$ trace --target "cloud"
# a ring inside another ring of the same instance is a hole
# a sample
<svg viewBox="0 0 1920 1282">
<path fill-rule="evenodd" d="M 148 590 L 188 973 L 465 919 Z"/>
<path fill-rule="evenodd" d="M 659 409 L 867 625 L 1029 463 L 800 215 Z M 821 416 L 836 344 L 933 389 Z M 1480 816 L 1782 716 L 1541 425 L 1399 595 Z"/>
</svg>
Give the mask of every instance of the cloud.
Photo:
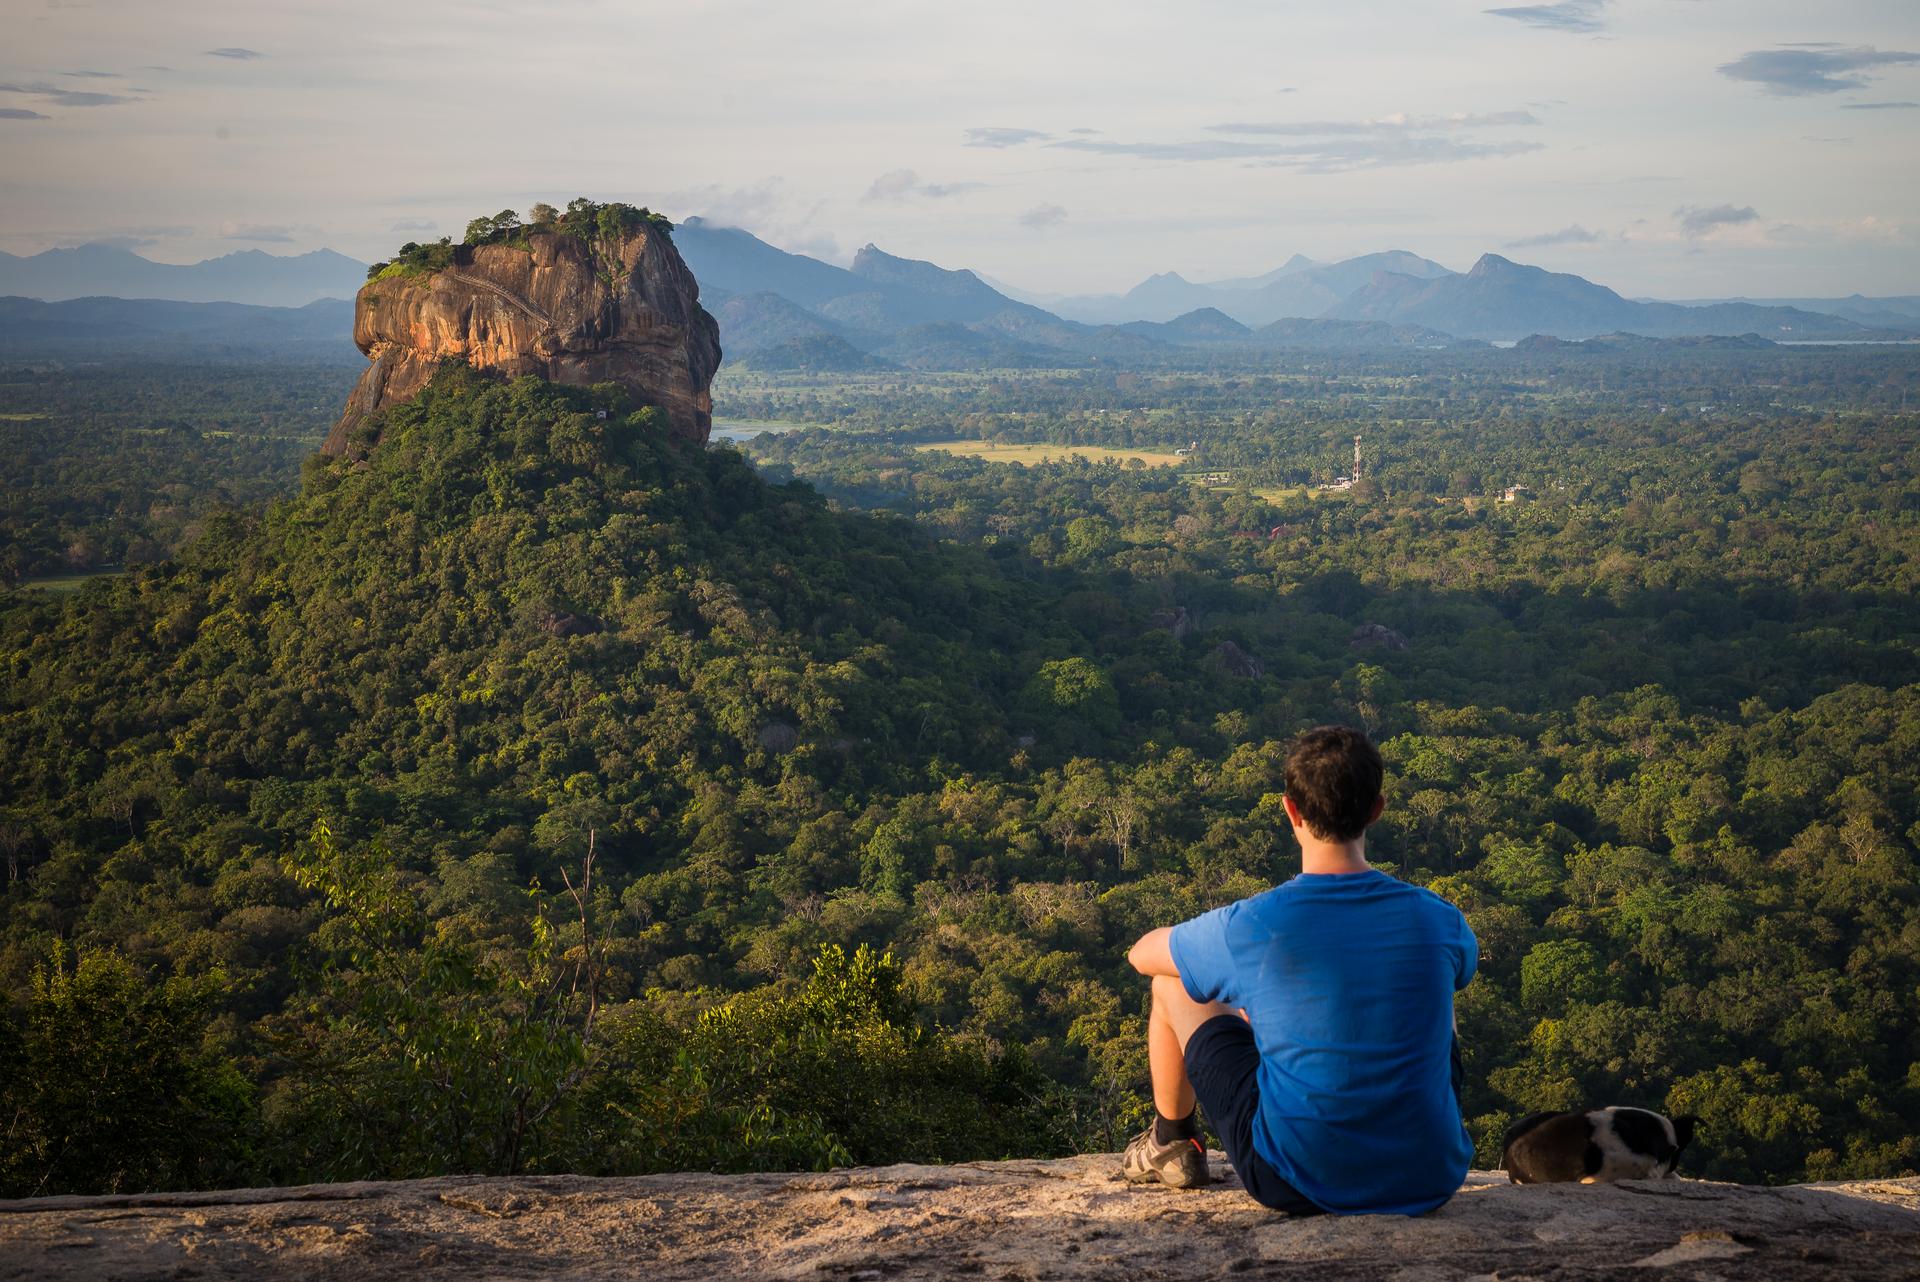
<svg viewBox="0 0 1920 1282">
<path fill-rule="evenodd" d="M 398 233 L 417 232 L 431 232 L 438 229 L 438 223 L 428 219 L 402 219 L 391 224 L 390 231 Z"/>
<path fill-rule="evenodd" d="M 1724 76 L 1757 84 L 1764 93 L 1775 96 L 1802 96 L 1857 90 L 1870 85 L 1867 69 L 1920 63 L 1920 53 L 1900 51 L 1881 51 L 1869 46 L 1846 48 L 1824 43 L 1787 46 L 1749 52 L 1716 68 Z"/>
<path fill-rule="evenodd" d="M 1478 141 L 1457 136 L 1476 130 L 1540 125 L 1539 117 L 1525 110 L 1486 113 L 1457 113 L 1441 116 L 1417 116 L 1402 112 L 1369 119 L 1262 122 L 1231 122 L 1207 126 L 1207 133 L 1243 136 L 1169 143 L 1060 141 L 1051 146 L 1111 155 L 1129 155 L 1152 160 L 1236 160 L 1285 166 L 1308 172 L 1337 172 L 1517 155 L 1543 148 L 1531 141 Z"/>
<path fill-rule="evenodd" d="M 230 222 L 223 225 L 221 232 L 222 239 L 263 243 L 292 243 L 295 239 L 292 228 L 279 225 L 239 224 Z"/>
<path fill-rule="evenodd" d="M 140 101 L 137 97 L 128 95 L 66 89 L 54 84 L 37 82 L 33 83 L 0 83 L 0 93 L 20 94 L 36 97 L 50 104 L 65 107 L 91 107 L 116 105 Z"/>
<path fill-rule="evenodd" d="M 791 194 L 783 178 L 775 174 L 746 187 L 722 187 L 714 184 L 649 194 L 648 204 L 679 217 L 697 214 L 717 226 L 740 228 L 782 248 L 828 260 L 839 256 L 840 248 L 830 232 L 814 224 L 826 204 L 819 200 L 805 206 Z"/>
<path fill-rule="evenodd" d="M 1165 161 L 1207 161 L 1211 159 L 1237 159 L 1259 161 L 1308 173 L 1347 173 L 1356 169 L 1394 169 L 1408 165 L 1432 165 L 1538 152 L 1539 142 L 1460 142 L 1454 138 L 1411 136 L 1404 138 L 1352 138 L 1319 142 L 1229 142 L 1212 138 L 1198 142 L 1057 142 L 1053 146 L 1100 155 L 1125 155 Z"/>
<path fill-rule="evenodd" d="M 205 51 L 208 56 L 237 60 L 250 60 L 264 58 L 265 54 L 261 52 L 241 47 L 224 47 Z"/>
<path fill-rule="evenodd" d="M 1542 122 L 1528 110 L 1477 114 L 1459 113 L 1447 116 L 1412 117 L 1404 113 L 1393 113 L 1383 117 L 1358 121 L 1324 121 L 1220 124 L 1207 127 L 1210 132 L 1291 137 L 1348 136 L 1420 132 L 1444 132 L 1479 128 L 1513 126 L 1537 126 Z"/>
<path fill-rule="evenodd" d="M 23 108 L 0 108 L 0 119 L 7 120 L 46 120 L 50 118 L 42 113 Z"/>
<path fill-rule="evenodd" d="M 1601 31 L 1605 25 L 1601 14 L 1610 0 L 1560 0 L 1552 3 L 1485 9 L 1486 14 L 1511 19 L 1535 27 L 1581 33 Z"/>
<path fill-rule="evenodd" d="M 166 240 L 194 235 L 195 228 L 183 225 L 141 225 L 104 228 L 89 237 L 85 243 L 125 250 L 135 250 L 152 246 Z"/>
<path fill-rule="evenodd" d="M 115 73 L 93 70 L 70 70 L 58 73 L 61 77 L 87 79 L 117 79 L 121 78 Z"/>
<path fill-rule="evenodd" d="M 1869 110 L 1899 110 L 1920 109 L 1920 102 L 1912 101 L 1888 101 L 1850 104 L 1843 104 L 1841 109 L 1858 111 Z"/>
<path fill-rule="evenodd" d="M 1674 215 L 1679 221 L 1683 233 L 1691 238 L 1710 236 L 1724 228 L 1757 222 L 1760 216 L 1752 206 L 1738 207 L 1727 204 L 1710 207 L 1683 206 L 1675 210 Z"/>
<path fill-rule="evenodd" d="M 1042 204 L 1025 211 L 1017 220 L 1021 226 L 1035 230 L 1042 230 L 1059 225 L 1067 219 L 1068 211 L 1058 204 Z"/>
<path fill-rule="evenodd" d="M 1601 234 L 1587 229 L 1576 223 L 1560 230 L 1524 237 L 1507 242 L 1507 248 L 1527 248 L 1574 244 L 1590 244 L 1597 243 L 1604 239 Z"/>
<path fill-rule="evenodd" d="M 914 170 L 900 169 L 882 175 L 875 179 L 863 198 L 866 201 L 904 200 L 912 198 L 939 199 L 977 189 L 985 185 L 977 182 L 967 182 L 940 184 L 922 181 Z"/>
<path fill-rule="evenodd" d="M 1049 135 L 1041 131 L 1022 128 L 996 127 L 975 127 L 965 130 L 966 140 L 964 145 L 972 147 L 1003 148 L 1018 146 L 1047 139 Z"/>
</svg>

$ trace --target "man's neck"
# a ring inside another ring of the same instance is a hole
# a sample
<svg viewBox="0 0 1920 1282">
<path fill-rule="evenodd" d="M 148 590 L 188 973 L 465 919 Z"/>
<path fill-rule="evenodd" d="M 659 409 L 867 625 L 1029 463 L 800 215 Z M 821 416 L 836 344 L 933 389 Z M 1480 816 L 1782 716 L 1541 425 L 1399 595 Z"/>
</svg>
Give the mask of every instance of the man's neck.
<svg viewBox="0 0 1920 1282">
<path fill-rule="evenodd" d="M 1302 842 L 1302 872 L 1309 874 L 1342 874 L 1363 873 L 1371 870 L 1365 854 L 1365 836 L 1353 842 L 1325 842 L 1310 838 Z"/>
</svg>

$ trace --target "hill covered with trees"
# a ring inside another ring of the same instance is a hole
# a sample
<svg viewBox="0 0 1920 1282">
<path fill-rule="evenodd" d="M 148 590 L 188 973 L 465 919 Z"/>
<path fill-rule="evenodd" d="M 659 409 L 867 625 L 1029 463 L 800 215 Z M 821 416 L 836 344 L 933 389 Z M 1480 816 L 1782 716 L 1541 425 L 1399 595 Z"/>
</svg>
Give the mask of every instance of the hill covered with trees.
<svg viewBox="0 0 1920 1282">
<path fill-rule="evenodd" d="M 1278 794 L 1287 738 L 1327 719 L 1365 724 L 1382 743 L 1392 781 L 1375 860 L 1461 904 L 1483 941 L 1483 973 L 1460 1002 L 1470 1126 L 1487 1160 L 1506 1120 L 1528 1109 L 1631 1102 L 1704 1116 L 1693 1172 L 1764 1181 L 1896 1173 L 1920 1164 L 1920 895 L 1914 883 L 1920 672 L 1913 550 L 1920 503 L 1909 421 L 1879 411 L 1703 420 L 1562 413 L 1458 372 L 1433 375 L 1447 395 L 1522 406 L 1478 423 L 1400 421 L 1426 448 L 1362 502 L 1193 486 L 1170 472 L 1078 464 L 1023 469 L 914 452 L 896 434 L 793 433 L 756 450 L 765 465 L 674 441 L 615 388 L 570 389 L 446 368 L 417 400 L 389 407 L 366 460 L 313 459 L 296 498 L 213 517 L 179 556 L 58 600 L 24 594 L 0 609 L 1 968 L 20 1000 L 0 1032 L 0 1113 L 15 1119 L 0 1180 L 14 1193 L 490 1170 L 742 1168 L 1056 1153 L 1114 1146 L 1143 1113 L 1145 992 L 1120 959 L 1140 931 L 1265 887 L 1292 871 Z M 1438 502 L 1467 466 L 1539 469 L 1540 503 Z M 1230 412 L 1221 449 L 1319 439 L 1330 422 L 1260 424 Z M 1071 431 L 1184 434 L 1178 412 Z M 1183 383 L 1196 408 L 1245 391 Z M 137 1083 L 116 1096 L 85 1095 L 87 1080 Z"/>
</svg>

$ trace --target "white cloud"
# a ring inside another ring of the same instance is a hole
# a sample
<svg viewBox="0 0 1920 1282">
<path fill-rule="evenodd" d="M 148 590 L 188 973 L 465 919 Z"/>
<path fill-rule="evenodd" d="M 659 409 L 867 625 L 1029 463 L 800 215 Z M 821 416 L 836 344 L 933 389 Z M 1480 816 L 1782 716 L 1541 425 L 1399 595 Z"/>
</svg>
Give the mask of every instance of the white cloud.
<svg viewBox="0 0 1920 1282">
<path fill-rule="evenodd" d="M 1542 28 L 1580 33 L 1592 33 L 1604 29 L 1603 12 L 1610 0 L 1557 0 L 1559 2 L 1486 9 L 1485 13 Z"/>
<path fill-rule="evenodd" d="M 1526 248 L 1581 244 L 1595 244 L 1605 239 L 1601 234 L 1587 229 L 1576 222 L 1561 230 L 1527 236 L 1506 242 L 1507 248 Z"/>
<path fill-rule="evenodd" d="M 1841 48 L 1827 43 L 1787 46 L 1750 52 L 1717 68 L 1722 75 L 1760 85 L 1763 92 L 1776 96 L 1802 96 L 1835 93 L 1867 87 L 1872 79 L 1869 69 L 1920 63 L 1920 52 L 1882 51 L 1872 47 Z"/>
<path fill-rule="evenodd" d="M 1684 234 L 1695 238 L 1715 235 L 1728 228 L 1759 223 L 1760 216 L 1752 206 L 1737 207 L 1729 204 L 1708 207 L 1683 206 L 1673 212 Z"/>
<path fill-rule="evenodd" d="M 1036 230 L 1043 230 L 1060 225 L 1068 218 L 1068 210 L 1057 204 L 1041 204 L 1029 209 L 1020 215 L 1017 221 L 1021 226 Z"/>
<path fill-rule="evenodd" d="M 921 180 L 915 171 L 910 169 L 897 169 L 884 174 L 874 180 L 863 198 L 866 201 L 897 201 L 915 198 L 940 199 L 978 189 L 986 185 L 978 182 L 934 183 Z"/>
</svg>

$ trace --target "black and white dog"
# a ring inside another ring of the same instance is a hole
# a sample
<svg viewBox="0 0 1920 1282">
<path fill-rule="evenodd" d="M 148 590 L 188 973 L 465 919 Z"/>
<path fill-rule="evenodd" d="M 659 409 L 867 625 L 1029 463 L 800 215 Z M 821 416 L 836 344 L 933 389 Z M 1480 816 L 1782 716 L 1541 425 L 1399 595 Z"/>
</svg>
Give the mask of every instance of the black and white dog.
<svg viewBox="0 0 1920 1282">
<path fill-rule="evenodd" d="M 1512 1124 L 1504 1135 L 1502 1167 L 1515 1184 L 1553 1182 L 1605 1183 L 1620 1180 L 1672 1177 L 1680 1152 L 1690 1144 L 1698 1118 L 1689 1115 L 1672 1118 L 1647 1110 L 1628 1107 L 1608 1107 L 1587 1111 L 1531 1113 Z"/>
</svg>

